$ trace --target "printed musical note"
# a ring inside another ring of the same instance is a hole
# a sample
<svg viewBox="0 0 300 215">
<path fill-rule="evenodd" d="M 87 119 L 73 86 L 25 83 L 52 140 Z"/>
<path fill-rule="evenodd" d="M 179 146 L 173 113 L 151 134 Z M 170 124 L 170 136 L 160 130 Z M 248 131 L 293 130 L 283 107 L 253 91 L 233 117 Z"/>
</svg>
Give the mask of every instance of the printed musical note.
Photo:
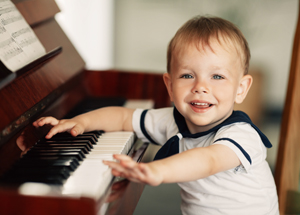
<svg viewBox="0 0 300 215">
<path fill-rule="evenodd" d="M 14 72 L 23 67 L 29 63 L 45 54 L 45 49 L 36 36 L 34 32 L 25 20 L 22 15 L 11 1 L 12 0 L 0 0 L 0 59 L 5 66 L 10 70 Z"/>
<path fill-rule="evenodd" d="M 14 57 L 23 52 L 23 50 L 19 47 L 16 45 L 15 41 L 11 38 L 7 40 L 0 43 L 0 49 L 4 50 L 2 51 L 0 55 L 2 59 L 3 58 L 6 61 Z"/>
<path fill-rule="evenodd" d="M 6 30 L 1 24 L 0 26 L 0 34 L 7 32 L 6 31 Z"/>
</svg>

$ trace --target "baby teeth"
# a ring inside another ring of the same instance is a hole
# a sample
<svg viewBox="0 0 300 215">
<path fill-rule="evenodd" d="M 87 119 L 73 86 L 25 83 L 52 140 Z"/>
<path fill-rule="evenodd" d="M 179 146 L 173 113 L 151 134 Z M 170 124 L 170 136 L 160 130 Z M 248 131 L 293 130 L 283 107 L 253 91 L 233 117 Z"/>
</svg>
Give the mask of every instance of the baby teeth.
<svg viewBox="0 0 300 215">
<path fill-rule="evenodd" d="M 208 105 L 208 103 L 192 103 L 195 105 Z"/>
</svg>

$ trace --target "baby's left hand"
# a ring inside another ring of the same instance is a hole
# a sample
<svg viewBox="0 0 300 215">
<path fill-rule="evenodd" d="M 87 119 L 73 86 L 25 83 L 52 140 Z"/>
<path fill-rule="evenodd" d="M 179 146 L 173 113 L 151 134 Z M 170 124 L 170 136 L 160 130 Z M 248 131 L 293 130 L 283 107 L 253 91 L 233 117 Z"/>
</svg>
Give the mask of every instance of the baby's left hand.
<svg viewBox="0 0 300 215">
<path fill-rule="evenodd" d="M 149 164 L 151 163 L 138 163 L 134 161 L 131 157 L 124 155 L 117 154 L 113 157 L 120 162 L 106 161 L 102 162 L 112 168 L 112 173 L 114 176 L 127 178 L 129 180 L 134 182 L 145 183 L 154 186 L 161 184 L 162 180 L 162 178 L 158 176 L 161 175 Z"/>
</svg>

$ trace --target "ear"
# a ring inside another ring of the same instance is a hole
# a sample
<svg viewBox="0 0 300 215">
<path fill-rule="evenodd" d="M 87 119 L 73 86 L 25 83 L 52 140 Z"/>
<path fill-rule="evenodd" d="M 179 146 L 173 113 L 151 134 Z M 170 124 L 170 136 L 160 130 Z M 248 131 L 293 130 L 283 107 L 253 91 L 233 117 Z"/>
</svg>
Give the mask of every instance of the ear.
<svg viewBox="0 0 300 215">
<path fill-rule="evenodd" d="M 173 101 L 173 95 L 172 86 L 171 75 L 168 73 L 164 73 L 163 75 L 163 79 L 167 89 L 169 96 L 171 101 Z"/>
<path fill-rule="evenodd" d="M 250 75 L 244 75 L 240 81 L 239 87 L 238 88 L 236 97 L 235 102 L 238 104 L 242 103 L 244 99 L 245 99 L 248 92 L 252 84 L 253 80 L 252 76 Z"/>
</svg>

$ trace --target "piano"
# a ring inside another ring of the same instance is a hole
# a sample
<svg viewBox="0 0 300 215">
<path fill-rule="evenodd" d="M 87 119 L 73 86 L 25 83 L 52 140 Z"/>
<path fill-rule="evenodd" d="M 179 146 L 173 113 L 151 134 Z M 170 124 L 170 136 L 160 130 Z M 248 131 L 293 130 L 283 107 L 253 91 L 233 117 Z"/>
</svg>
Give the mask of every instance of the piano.
<svg viewBox="0 0 300 215">
<path fill-rule="evenodd" d="M 142 193 L 144 185 L 127 181 L 112 176 L 109 170 L 96 159 L 101 155 L 101 159 L 111 159 L 111 153 L 123 153 L 132 156 L 134 160 L 146 162 L 152 159 L 153 152 L 149 145 L 138 140 L 132 132 L 123 132 L 107 133 L 99 131 L 88 133 L 72 139 L 68 134 L 59 135 L 47 142 L 44 137 L 49 130 L 49 126 L 37 129 L 32 126 L 32 122 L 40 117 L 50 115 L 59 119 L 66 118 L 97 108 L 105 106 L 130 106 L 130 101 L 153 99 L 155 108 L 170 106 L 168 96 L 161 75 L 148 73 L 140 71 L 122 71 L 114 69 L 103 71 L 90 71 L 85 69 L 85 63 L 55 19 L 55 15 L 60 12 L 54 0 L 12 0 L 45 48 L 47 55 L 35 61 L 16 73 L 15 78 L 4 79 L 0 84 L 0 214 L 23 214 L 27 215 L 66 214 L 78 215 L 117 214 L 132 214 Z M 56 166 L 62 165 L 71 171 L 57 173 Z M 66 158 L 57 162 L 62 156 L 77 157 L 77 162 Z M 82 143 L 87 137 L 91 142 L 95 141 L 91 146 Z M 34 170 L 35 166 L 39 166 L 39 171 Z M 91 166 L 94 171 L 88 170 Z"/>
</svg>

